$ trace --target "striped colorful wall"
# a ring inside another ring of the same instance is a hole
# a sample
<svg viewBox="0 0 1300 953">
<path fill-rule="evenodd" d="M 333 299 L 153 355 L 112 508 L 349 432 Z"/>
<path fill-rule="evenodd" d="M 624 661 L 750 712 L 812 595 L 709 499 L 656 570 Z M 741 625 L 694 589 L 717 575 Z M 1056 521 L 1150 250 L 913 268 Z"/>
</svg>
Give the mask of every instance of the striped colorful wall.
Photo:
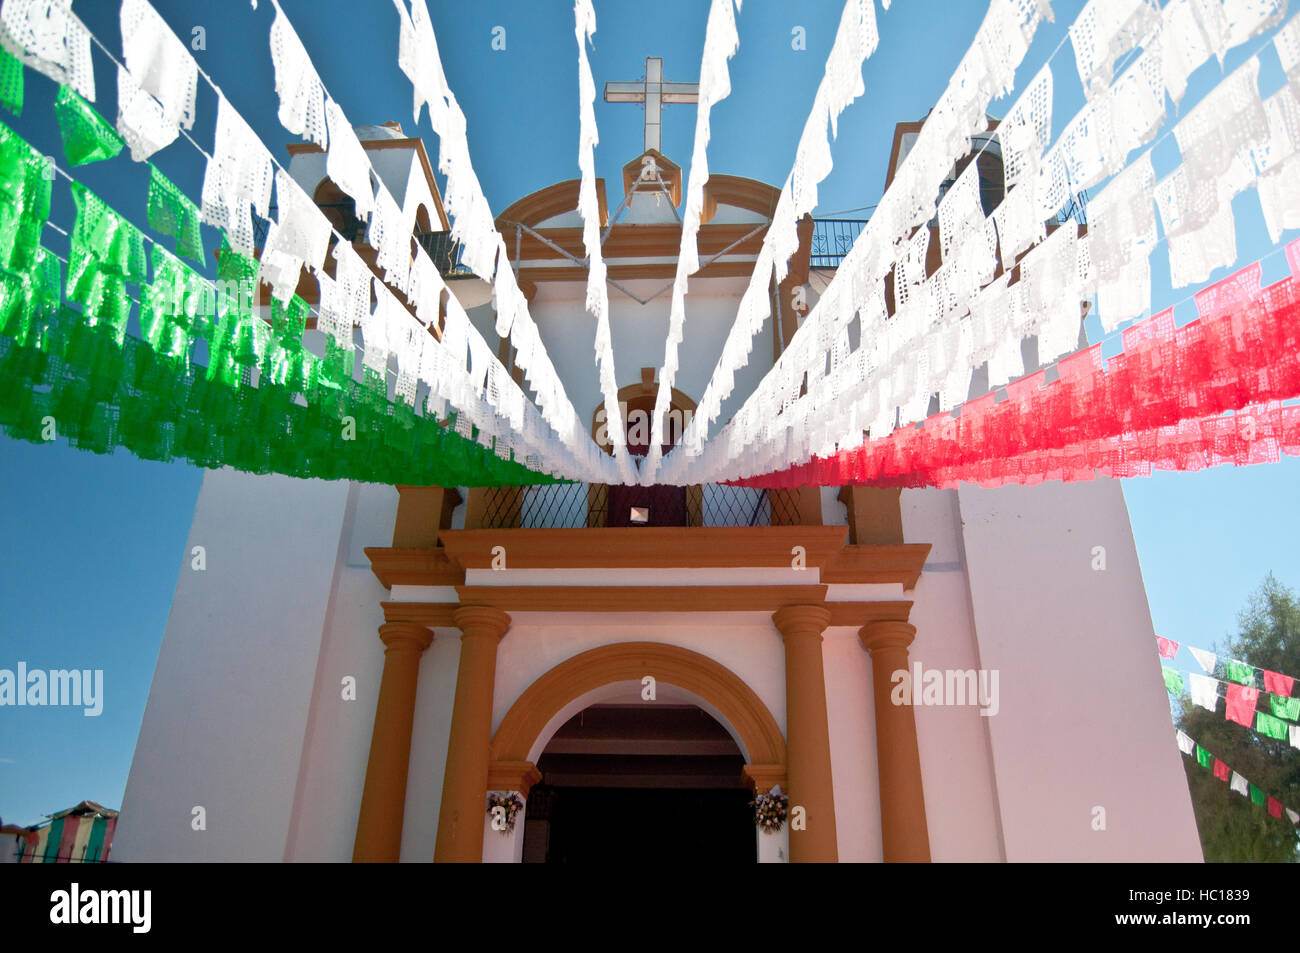
<svg viewBox="0 0 1300 953">
<path fill-rule="evenodd" d="M 70 815 L 54 819 L 38 831 L 38 838 L 35 845 L 22 843 L 18 859 L 19 863 L 65 863 L 104 862 L 108 860 L 113 836 L 117 823 L 117 817 L 79 817 Z"/>
</svg>

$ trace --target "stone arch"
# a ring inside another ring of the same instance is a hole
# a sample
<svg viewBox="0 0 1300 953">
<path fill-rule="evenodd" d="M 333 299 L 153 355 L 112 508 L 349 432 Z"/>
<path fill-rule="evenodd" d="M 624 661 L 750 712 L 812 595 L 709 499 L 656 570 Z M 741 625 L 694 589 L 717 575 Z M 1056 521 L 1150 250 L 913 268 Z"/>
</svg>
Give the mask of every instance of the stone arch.
<svg viewBox="0 0 1300 953">
<path fill-rule="evenodd" d="M 554 184 L 529 194 L 507 207 L 496 219 L 497 228 L 504 232 L 512 232 L 515 223 L 534 227 L 551 218 L 577 210 L 581 180 L 574 179 Z M 599 223 L 602 228 L 608 224 L 608 214 L 604 178 L 596 178 L 596 186 L 599 214 Z"/>
<path fill-rule="evenodd" d="M 358 217 L 354 199 L 346 193 L 331 179 L 323 178 L 312 192 L 312 199 L 336 231 L 349 241 L 362 240 L 365 236 L 365 223 Z"/>
<path fill-rule="evenodd" d="M 702 698 L 736 739 L 746 759 L 746 775 L 766 792 L 774 784 L 785 784 L 786 742 L 771 712 L 751 688 L 731 670 L 704 655 L 670 644 L 650 642 L 623 642 L 591 649 L 563 661 L 538 678 L 513 704 L 498 727 L 491 742 L 491 761 L 504 771 L 527 764 L 543 733 L 570 703 L 608 684 L 622 682 L 638 682 L 647 675 Z"/>
<path fill-rule="evenodd" d="M 627 407 L 628 411 L 643 410 L 652 415 L 659 387 L 654 381 L 645 379 L 641 382 L 622 387 L 617 392 L 617 402 Z M 669 414 L 676 412 L 678 416 L 677 426 L 681 429 L 669 435 L 679 438 L 685 425 L 697 410 L 696 401 L 674 387 L 670 392 Z M 592 410 L 590 431 L 593 439 L 605 452 L 612 453 L 612 449 L 607 439 L 603 441 L 597 437 L 604 422 L 604 404 L 602 399 Z M 670 442 L 675 444 L 675 439 Z"/>
</svg>

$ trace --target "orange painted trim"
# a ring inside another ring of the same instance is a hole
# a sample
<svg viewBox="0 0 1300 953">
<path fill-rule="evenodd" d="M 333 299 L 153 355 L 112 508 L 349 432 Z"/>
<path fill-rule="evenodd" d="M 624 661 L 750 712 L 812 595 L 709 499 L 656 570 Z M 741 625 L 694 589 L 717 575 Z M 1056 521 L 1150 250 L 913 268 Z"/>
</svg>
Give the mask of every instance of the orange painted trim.
<svg viewBox="0 0 1300 953">
<path fill-rule="evenodd" d="M 663 195 L 658 182 L 642 182 L 640 178 L 644 165 L 645 156 L 652 156 L 659 170 L 659 178 L 668 189 L 670 199 L 674 207 L 680 207 L 682 199 L 682 172 L 681 167 L 657 150 L 649 149 L 623 166 L 622 171 L 624 194 L 640 191 Z"/>
<path fill-rule="evenodd" d="M 387 622 L 378 629 L 385 648 L 383 667 L 354 844 L 353 862 L 395 862 L 399 860 L 419 669 L 420 656 L 434 640 L 434 634 L 417 623 Z"/>
<path fill-rule="evenodd" d="M 672 279 L 676 273 L 675 262 L 652 263 L 609 266 L 607 270 L 608 277 L 618 281 L 645 279 Z M 534 267 L 522 268 L 520 274 L 524 280 L 536 283 L 545 282 L 586 282 L 588 270 L 578 266 Z M 693 274 L 693 278 L 712 278 L 749 277 L 755 268 L 755 260 L 724 260 L 713 261 Z"/>
<path fill-rule="evenodd" d="M 773 716 L 751 688 L 733 672 L 707 656 L 676 646 L 649 642 L 627 642 L 598 647 L 565 660 L 537 679 L 512 705 L 497 729 L 490 748 L 494 762 L 523 762 L 548 722 L 574 699 L 612 682 L 640 681 L 647 675 L 690 692 L 711 703 L 736 731 L 749 763 L 783 770 L 786 760 L 786 742 Z"/>
<path fill-rule="evenodd" d="M 918 581 L 931 548 L 931 543 L 888 545 L 847 545 L 821 567 L 820 581 L 824 583 L 845 584 L 902 583 L 905 590 L 911 591 Z"/>
<path fill-rule="evenodd" d="M 533 785 L 541 781 L 543 775 L 534 763 L 526 761 L 492 761 L 489 765 L 487 784 L 487 791 L 518 791 L 526 800 Z"/>
<path fill-rule="evenodd" d="M 674 224 L 621 224 L 615 226 L 602 246 L 602 257 L 608 262 L 621 258 L 675 257 L 680 249 L 681 227 Z M 699 258 L 704 259 L 717 254 L 745 238 L 755 229 L 757 223 L 705 225 L 699 230 L 698 243 Z M 581 227 L 555 227 L 537 230 L 539 234 L 579 259 L 585 256 Z M 532 235 L 522 234 L 520 242 L 520 258 L 525 261 L 554 260 L 560 256 L 557 251 Z M 728 255 L 757 255 L 761 248 L 766 228 L 729 250 Z M 514 260 L 513 244 L 508 238 L 507 243 Z"/>
<path fill-rule="evenodd" d="M 513 248 L 513 222 L 533 226 L 550 218 L 577 210 L 581 180 L 573 179 L 557 183 L 529 194 L 507 207 L 496 219 L 497 227 L 506 238 L 508 250 Z M 597 177 L 596 184 L 599 213 L 599 224 L 603 229 L 608 223 L 605 180 Z"/>
<path fill-rule="evenodd" d="M 847 526 L 778 526 L 772 527 L 640 527 L 589 529 L 450 530 L 440 534 L 440 541 L 449 558 L 464 569 L 491 569 L 493 546 L 506 548 L 507 568 L 705 568 L 792 567 L 793 546 L 804 546 L 807 567 L 823 567 L 846 546 Z"/>
<path fill-rule="evenodd" d="M 914 602 L 908 601 L 882 601 L 880 602 L 827 602 L 822 605 L 830 614 L 829 626 L 861 626 L 876 622 L 906 622 Z"/>
<path fill-rule="evenodd" d="M 791 603 L 822 603 L 827 587 L 822 585 L 796 586 L 756 586 L 458 586 L 457 591 L 463 604 L 490 606 L 510 612 L 536 611 L 543 612 L 630 612 L 773 611 Z"/>
<path fill-rule="evenodd" d="M 624 405 L 637 401 L 648 402 L 656 399 L 659 385 L 653 382 L 655 368 L 642 368 L 643 379 L 648 373 L 649 379 L 619 388 L 617 395 L 618 402 Z M 671 389 L 669 410 L 688 411 L 693 416 L 697 408 L 696 401 L 674 387 Z M 590 432 L 594 441 L 603 422 L 601 418 L 604 408 L 603 401 L 596 405 L 592 412 Z M 612 446 L 605 449 L 612 454 Z M 624 407 L 625 413 L 628 408 Z"/>
<path fill-rule="evenodd" d="M 444 551 L 426 548 L 399 548 L 365 547 L 364 552 L 370 560 L 372 571 L 386 589 L 398 585 L 451 586 L 465 584 L 465 571 L 459 564 L 452 561 Z"/>
<path fill-rule="evenodd" d="M 888 162 L 885 187 L 886 191 L 892 183 L 897 169 L 903 136 L 908 133 L 919 133 L 924 124 L 923 120 L 896 123 L 890 155 Z"/>
<path fill-rule="evenodd" d="M 786 283 L 792 280 L 796 283 L 801 284 L 807 282 L 811 259 L 811 247 L 815 224 L 811 215 L 805 215 L 797 224 L 796 228 L 799 244 L 789 261 Z"/>
<path fill-rule="evenodd" d="M 771 219 L 779 201 L 781 190 L 766 183 L 746 177 L 711 173 L 705 185 L 705 195 L 706 205 L 712 202 L 716 205 L 740 208 L 759 214 Z"/>
<path fill-rule="evenodd" d="M 785 790 L 788 786 L 786 767 L 784 764 L 772 765 L 749 763 L 742 768 L 743 776 L 751 789 L 756 793 L 769 793 L 774 786 L 780 786 Z"/>
<path fill-rule="evenodd" d="M 437 205 L 437 211 L 443 231 L 449 231 L 451 226 L 445 211 L 441 194 L 434 176 L 423 140 L 417 137 L 407 137 L 395 139 L 361 140 L 363 149 L 376 151 L 399 148 L 409 148 L 415 151 L 431 193 Z M 289 143 L 286 148 L 291 157 L 301 154 L 321 153 L 325 151 L 317 144 L 313 142 Z"/>
<path fill-rule="evenodd" d="M 381 607 L 386 622 L 411 622 L 430 628 L 456 628 L 454 613 L 460 607 L 460 603 L 390 602 L 381 602 Z"/>
<path fill-rule="evenodd" d="M 830 614 L 830 626 L 850 626 L 859 627 L 875 622 L 907 622 L 913 605 L 912 601 L 880 601 L 876 602 L 824 602 L 823 606 Z M 455 628 L 453 615 L 459 603 L 393 602 L 381 602 L 385 622 L 409 622 L 432 628 Z M 654 592 L 656 604 L 642 611 L 685 611 L 671 605 L 664 605 L 662 592 Z M 549 590 L 555 587 L 527 587 L 539 590 Z M 580 611 L 596 611 L 585 605 Z M 473 591 L 477 598 L 481 589 L 474 587 Z M 658 590 L 664 587 L 643 587 L 649 589 Z"/>
</svg>

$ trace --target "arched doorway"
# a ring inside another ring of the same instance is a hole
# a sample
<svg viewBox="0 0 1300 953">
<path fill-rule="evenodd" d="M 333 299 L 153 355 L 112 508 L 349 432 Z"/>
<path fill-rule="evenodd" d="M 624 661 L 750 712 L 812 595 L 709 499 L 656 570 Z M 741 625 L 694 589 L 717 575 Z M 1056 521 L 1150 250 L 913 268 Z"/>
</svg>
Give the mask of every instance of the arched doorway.
<svg viewBox="0 0 1300 953">
<path fill-rule="evenodd" d="M 786 749 L 784 736 L 767 706 L 737 674 L 711 658 L 669 643 L 621 642 L 590 649 L 560 663 L 535 680 L 512 705 L 497 728 L 491 743 L 491 790 L 509 788 L 512 779 L 542 776 L 537 799 L 529 792 L 521 842 L 532 846 L 531 860 L 550 853 L 548 832 L 538 848 L 528 823 L 552 823 L 551 809 L 563 810 L 561 795 L 546 805 L 547 788 L 586 788 L 605 791 L 662 790 L 671 783 L 644 784 L 649 762 L 612 763 L 547 761 L 551 784 L 539 764 L 547 755 L 582 754 L 594 756 L 603 743 L 614 757 L 649 756 L 655 731 L 662 735 L 661 753 L 668 758 L 715 757 L 721 761 L 660 763 L 681 790 L 724 792 L 714 795 L 682 796 L 671 810 L 693 810 L 729 830 L 743 816 L 747 827 L 750 849 L 721 847 L 728 839 L 712 843 L 709 851 L 731 850 L 730 860 L 753 860 L 756 840 L 761 861 L 770 858 L 777 848 L 758 836 L 747 808 L 754 786 L 763 791 L 785 784 Z M 568 806 L 587 815 L 603 811 L 608 821 L 601 829 L 609 840 L 616 841 L 623 858 L 630 861 L 667 857 L 653 848 L 663 837 L 647 842 L 618 821 L 618 810 L 605 810 L 609 795 L 569 794 Z M 564 849 L 575 863 L 585 835 L 575 827 Z M 574 781 L 599 781 L 602 772 L 624 786 L 603 788 Z M 654 794 L 638 795 L 638 810 L 653 809 Z M 584 732 L 590 717 L 600 731 Z"/>
<path fill-rule="evenodd" d="M 522 848 L 522 862 L 588 864 L 671 858 L 673 862 L 707 864 L 755 862 L 757 851 L 750 801 L 752 796 L 743 778 L 744 756 L 729 733 L 710 715 L 668 687 L 654 702 L 592 705 L 575 715 L 554 734 L 536 764 L 543 778 L 530 792 Z"/>
</svg>

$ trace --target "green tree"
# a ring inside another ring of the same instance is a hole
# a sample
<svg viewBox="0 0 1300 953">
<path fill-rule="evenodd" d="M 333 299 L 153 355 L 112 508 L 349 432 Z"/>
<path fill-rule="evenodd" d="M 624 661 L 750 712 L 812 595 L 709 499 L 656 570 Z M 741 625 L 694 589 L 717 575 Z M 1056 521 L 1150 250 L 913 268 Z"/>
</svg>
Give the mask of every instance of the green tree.
<svg viewBox="0 0 1300 953">
<path fill-rule="evenodd" d="M 1297 831 L 1286 817 L 1275 819 L 1189 758 L 1183 758 L 1205 860 L 1209 862 L 1297 862 Z M 1300 810 L 1300 751 L 1283 741 L 1268 738 L 1224 718 L 1222 701 L 1216 714 L 1187 702 L 1182 704 L 1177 726 L 1251 782 L 1293 809 Z M 1292 675 L 1300 674 L 1300 601 L 1295 592 L 1278 582 L 1270 572 L 1238 616 L 1238 631 L 1223 647 L 1214 647 L 1221 657 L 1235 658 L 1261 668 Z"/>
</svg>

